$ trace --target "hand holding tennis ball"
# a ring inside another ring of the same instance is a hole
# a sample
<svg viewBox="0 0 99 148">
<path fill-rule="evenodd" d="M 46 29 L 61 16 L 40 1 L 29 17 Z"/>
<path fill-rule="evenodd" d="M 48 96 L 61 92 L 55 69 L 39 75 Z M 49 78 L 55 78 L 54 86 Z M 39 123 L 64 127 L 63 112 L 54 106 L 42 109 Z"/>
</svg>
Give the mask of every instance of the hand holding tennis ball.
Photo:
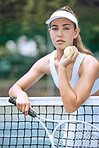
<svg viewBox="0 0 99 148">
<path fill-rule="evenodd" d="M 64 53 L 65 57 L 71 56 L 70 55 L 70 48 L 72 51 L 74 55 L 74 48 L 73 50 L 72 46 L 69 46 L 64 49 Z"/>
</svg>

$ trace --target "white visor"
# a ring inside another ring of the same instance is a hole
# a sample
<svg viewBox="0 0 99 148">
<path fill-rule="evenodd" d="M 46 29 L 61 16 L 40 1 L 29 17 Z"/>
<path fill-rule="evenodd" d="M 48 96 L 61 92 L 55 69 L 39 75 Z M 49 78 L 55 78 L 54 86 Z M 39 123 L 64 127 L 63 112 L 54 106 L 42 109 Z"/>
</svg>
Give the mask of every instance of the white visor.
<svg viewBox="0 0 99 148">
<path fill-rule="evenodd" d="M 51 15 L 50 19 L 48 19 L 45 23 L 50 26 L 51 21 L 52 21 L 58 18 L 66 18 L 70 20 L 74 23 L 75 23 L 77 29 L 78 25 L 78 22 L 75 16 L 68 12 L 63 10 L 60 10 L 55 12 Z"/>
</svg>

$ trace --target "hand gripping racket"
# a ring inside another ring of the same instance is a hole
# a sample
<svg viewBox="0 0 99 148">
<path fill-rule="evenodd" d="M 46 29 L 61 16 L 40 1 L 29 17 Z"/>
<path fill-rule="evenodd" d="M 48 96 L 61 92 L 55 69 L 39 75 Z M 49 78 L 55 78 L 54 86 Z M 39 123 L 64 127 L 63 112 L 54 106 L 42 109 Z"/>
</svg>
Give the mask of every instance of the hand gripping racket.
<svg viewBox="0 0 99 148">
<path fill-rule="evenodd" d="M 28 114 L 32 117 L 36 119 L 39 123 L 40 122 L 43 127 L 47 133 L 53 148 L 61 148 L 76 147 L 80 148 L 85 147 L 83 148 L 90 147 L 99 147 L 99 129 L 93 125 L 87 122 L 76 120 L 55 120 L 44 118 L 38 115 L 36 112 L 29 108 Z M 49 122 L 53 122 L 56 123 L 56 126 L 53 131 L 51 135 L 43 122 L 45 121 Z M 13 96 L 11 97 L 10 97 L 8 101 L 16 106 L 16 100 Z"/>
</svg>

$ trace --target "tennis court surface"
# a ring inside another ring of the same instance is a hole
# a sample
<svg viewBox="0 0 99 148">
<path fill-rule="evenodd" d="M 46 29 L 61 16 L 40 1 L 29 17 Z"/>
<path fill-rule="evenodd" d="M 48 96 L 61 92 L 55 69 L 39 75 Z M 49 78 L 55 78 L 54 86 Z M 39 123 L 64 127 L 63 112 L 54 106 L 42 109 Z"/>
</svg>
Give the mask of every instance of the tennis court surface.
<svg viewBox="0 0 99 148">
<path fill-rule="evenodd" d="M 50 141 L 50 140 L 47 133 L 43 127 L 36 119 L 31 117 L 30 115 L 26 116 L 18 111 L 16 107 L 17 106 L 15 106 L 8 102 L 9 97 L 3 98 L 5 97 L 1 97 L 0 100 L 0 148 L 52 148 Z M 60 97 L 30 97 L 30 102 L 33 107 L 33 108 L 40 116 L 54 120 L 78 120 L 82 121 L 87 122 L 93 125 L 97 128 L 99 129 L 99 97 L 94 97 L 89 98 L 76 112 L 69 114 L 65 112 L 63 104 Z M 90 133 L 89 137 L 84 136 L 84 132 L 81 132 L 81 130 L 74 132 L 75 130 L 74 127 L 71 127 L 71 133 L 75 134 L 73 138 L 72 139 L 68 133 L 67 139 L 67 143 L 62 147 L 67 148 L 99 148 L 99 132 L 95 132 L 93 130 L 92 128 L 87 128 L 88 132 L 90 129 Z M 44 123 L 48 130 L 51 134 L 56 126 L 56 124 L 57 123 L 44 121 Z M 96 135 L 96 136 L 93 137 L 93 131 Z M 55 148 L 57 148 L 57 145 L 55 145 Z"/>
</svg>

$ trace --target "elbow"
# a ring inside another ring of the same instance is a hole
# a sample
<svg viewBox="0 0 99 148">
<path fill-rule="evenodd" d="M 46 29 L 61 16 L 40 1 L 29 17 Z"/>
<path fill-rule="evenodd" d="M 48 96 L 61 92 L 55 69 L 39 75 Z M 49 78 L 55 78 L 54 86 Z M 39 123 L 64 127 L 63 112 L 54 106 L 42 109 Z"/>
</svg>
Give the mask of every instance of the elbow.
<svg viewBox="0 0 99 148">
<path fill-rule="evenodd" d="M 78 102 L 77 104 L 77 99 L 76 95 L 71 96 L 73 97 L 66 97 L 62 99 L 63 101 L 64 106 L 66 113 L 72 113 L 76 111 L 79 107 Z M 69 99 L 66 99 L 67 98 Z"/>
<path fill-rule="evenodd" d="M 64 105 L 65 111 L 67 113 L 71 113 L 75 112 L 78 108 L 73 106 L 68 107 Z"/>
</svg>

